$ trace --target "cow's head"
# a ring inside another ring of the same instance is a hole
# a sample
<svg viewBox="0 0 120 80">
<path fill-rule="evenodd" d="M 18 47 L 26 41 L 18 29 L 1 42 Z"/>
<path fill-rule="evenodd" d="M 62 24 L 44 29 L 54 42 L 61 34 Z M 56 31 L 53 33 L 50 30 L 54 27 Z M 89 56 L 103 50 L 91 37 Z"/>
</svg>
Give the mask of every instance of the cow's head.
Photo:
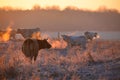
<svg viewBox="0 0 120 80">
<path fill-rule="evenodd" d="M 61 35 L 64 41 L 68 42 L 69 38 L 69 36 L 65 35 Z"/>
<path fill-rule="evenodd" d="M 89 40 L 93 40 L 101 37 L 97 34 L 99 33 L 93 32 L 88 32 L 88 31 L 84 33 L 87 39 Z"/>
<path fill-rule="evenodd" d="M 46 40 L 48 39 L 43 39 L 45 40 L 38 40 L 39 46 L 41 46 L 43 49 L 46 48 L 48 49 L 52 47 L 51 44 Z"/>
</svg>

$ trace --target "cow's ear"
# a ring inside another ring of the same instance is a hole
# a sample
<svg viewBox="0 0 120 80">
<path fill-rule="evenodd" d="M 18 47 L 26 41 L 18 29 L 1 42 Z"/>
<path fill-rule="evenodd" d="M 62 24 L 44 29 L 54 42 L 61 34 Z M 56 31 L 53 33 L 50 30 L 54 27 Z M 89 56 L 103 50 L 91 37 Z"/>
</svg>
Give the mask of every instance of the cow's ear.
<svg viewBox="0 0 120 80">
<path fill-rule="evenodd" d="M 88 31 L 84 32 L 84 35 L 87 35 L 88 33 Z"/>
<path fill-rule="evenodd" d="M 98 33 L 95 32 L 96 36 Z"/>
<path fill-rule="evenodd" d="M 95 32 L 95 36 L 97 36 L 99 34 Z"/>
<path fill-rule="evenodd" d="M 49 39 L 47 38 L 48 39 L 43 39 L 46 41 Z"/>
</svg>

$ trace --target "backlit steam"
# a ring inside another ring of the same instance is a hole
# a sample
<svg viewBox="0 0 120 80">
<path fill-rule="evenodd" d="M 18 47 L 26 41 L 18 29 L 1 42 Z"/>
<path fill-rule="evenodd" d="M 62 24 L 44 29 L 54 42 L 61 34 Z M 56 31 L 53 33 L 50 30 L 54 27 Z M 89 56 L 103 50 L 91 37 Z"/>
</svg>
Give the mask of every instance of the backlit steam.
<svg viewBox="0 0 120 80">
<path fill-rule="evenodd" d="M 64 48 L 68 45 L 67 44 L 65 41 L 61 40 L 54 40 L 48 39 L 48 41 L 52 46 L 52 48 L 60 48 L 58 49 Z"/>
<path fill-rule="evenodd" d="M 0 35 L 0 40 L 1 42 L 5 42 L 9 40 L 10 38 L 11 33 L 12 29 L 10 26 L 8 26 L 5 32 Z"/>
<path fill-rule="evenodd" d="M 32 38 L 35 39 L 41 39 L 41 33 L 39 32 L 35 32 L 32 34 Z"/>
</svg>

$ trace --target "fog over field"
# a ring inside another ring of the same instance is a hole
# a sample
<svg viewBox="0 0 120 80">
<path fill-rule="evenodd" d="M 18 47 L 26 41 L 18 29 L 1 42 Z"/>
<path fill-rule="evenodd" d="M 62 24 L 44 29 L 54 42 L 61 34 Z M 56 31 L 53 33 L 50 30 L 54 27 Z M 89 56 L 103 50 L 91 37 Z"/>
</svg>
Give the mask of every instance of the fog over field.
<svg viewBox="0 0 120 80">
<path fill-rule="evenodd" d="M 63 10 L 53 9 L 46 9 L 24 10 L 4 10 L 0 8 L 0 80 L 120 80 L 120 13 L 116 10 L 112 9 L 110 10 L 96 11 L 82 10 L 67 8 Z M 32 53 L 29 52 L 29 50 L 34 53 L 37 49 L 41 47 L 41 46 L 45 46 L 45 49 L 41 49 L 38 51 L 38 55 L 36 61 L 33 61 L 28 58 Z M 45 42 L 42 43 L 38 42 L 38 39 L 42 40 L 45 39 L 51 47 L 52 48 L 46 49 L 46 45 L 47 47 L 49 46 L 45 44 Z M 24 45 L 23 44 L 28 37 L 30 41 Z M 26 57 L 22 50 L 26 50 L 28 56 Z M 61 35 L 67 36 L 68 37 L 62 37 Z M 18 29 L 20 28 L 25 28 L 23 29 Z M 90 31 L 91 32 L 86 32 L 86 31 Z"/>
<path fill-rule="evenodd" d="M 14 25 L 12 26 L 14 29 L 21 28 L 34 28 L 38 27 L 43 31 L 77 31 L 75 30 L 80 31 L 92 30 L 97 31 L 120 31 L 120 13 L 115 10 L 97 11 L 78 10 L 71 9 L 68 8 L 62 11 L 54 9 L 46 10 L 42 9 L 36 10 L 13 10 L 5 11 L 1 9 L 0 12 L 0 28 L 5 28 L 11 23 Z"/>
</svg>

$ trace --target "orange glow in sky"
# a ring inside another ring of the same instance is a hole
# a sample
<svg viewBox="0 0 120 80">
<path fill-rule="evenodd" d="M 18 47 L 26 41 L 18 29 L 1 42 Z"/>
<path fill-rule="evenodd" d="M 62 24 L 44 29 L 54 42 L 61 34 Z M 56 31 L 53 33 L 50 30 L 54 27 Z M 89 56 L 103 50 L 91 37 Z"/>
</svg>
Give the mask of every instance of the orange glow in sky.
<svg viewBox="0 0 120 80">
<path fill-rule="evenodd" d="M 84 9 L 96 10 L 97 9 L 101 6 L 105 6 L 109 9 L 116 9 L 120 11 L 120 0 L 0 0 L 0 7 L 9 6 L 13 7 L 14 8 L 30 9 L 36 4 L 39 5 L 44 8 L 44 7 L 49 6 L 54 6 L 52 5 L 60 6 L 61 9 L 63 9 L 67 6 L 73 6 L 77 7 L 81 9 L 81 8 Z"/>
</svg>

